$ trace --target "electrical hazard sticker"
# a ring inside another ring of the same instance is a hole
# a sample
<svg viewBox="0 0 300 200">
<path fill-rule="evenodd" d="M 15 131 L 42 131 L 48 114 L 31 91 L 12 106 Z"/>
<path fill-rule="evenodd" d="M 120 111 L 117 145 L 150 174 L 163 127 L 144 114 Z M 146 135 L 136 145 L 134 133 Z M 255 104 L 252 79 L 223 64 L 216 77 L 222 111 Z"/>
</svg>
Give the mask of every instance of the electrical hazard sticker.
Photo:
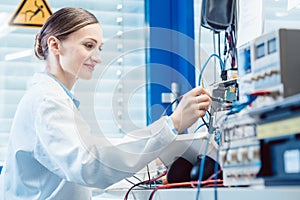
<svg viewBox="0 0 300 200">
<path fill-rule="evenodd" d="M 38 27 L 42 27 L 45 22 L 52 14 L 52 12 L 49 6 L 45 0 L 23 0 L 9 22 L 9 25 L 15 26 L 30 27 L 36 28 Z"/>
</svg>

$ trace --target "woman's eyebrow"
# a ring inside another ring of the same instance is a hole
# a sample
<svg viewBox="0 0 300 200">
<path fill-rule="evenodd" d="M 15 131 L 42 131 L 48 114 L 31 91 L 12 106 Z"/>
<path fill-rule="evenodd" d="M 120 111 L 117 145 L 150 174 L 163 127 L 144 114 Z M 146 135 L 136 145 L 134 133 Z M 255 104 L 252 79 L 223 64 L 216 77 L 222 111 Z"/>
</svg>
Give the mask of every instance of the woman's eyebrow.
<svg viewBox="0 0 300 200">
<path fill-rule="evenodd" d="M 88 37 L 84 39 L 89 39 L 95 42 L 95 43 L 99 43 L 98 40 L 95 39 L 91 37 Z M 102 41 L 100 45 L 103 45 L 103 43 Z"/>
</svg>

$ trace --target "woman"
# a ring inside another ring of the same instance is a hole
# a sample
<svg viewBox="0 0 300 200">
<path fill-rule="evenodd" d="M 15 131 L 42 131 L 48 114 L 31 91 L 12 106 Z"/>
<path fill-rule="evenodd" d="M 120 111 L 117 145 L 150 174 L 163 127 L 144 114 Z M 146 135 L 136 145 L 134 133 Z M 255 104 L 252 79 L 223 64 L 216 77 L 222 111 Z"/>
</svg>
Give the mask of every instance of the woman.
<svg viewBox="0 0 300 200">
<path fill-rule="evenodd" d="M 146 128 L 136 131 L 132 134 L 148 136 L 119 144 L 117 149 L 107 142 L 100 143 L 101 139 L 94 139 L 87 124 L 78 111 L 79 102 L 75 99 L 70 91 L 78 78 L 85 79 L 90 79 L 96 65 L 101 62 L 100 53 L 102 42 L 102 30 L 95 16 L 84 9 L 76 8 L 63 8 L 52 15 L 46 22 L 36 37 L 35 52 L 38 58 L 45 60 L 46 66 L 44 72 L 35 74 L 30 88 L 21 100 L 15 115 L 11 131 L 11 137 L 6 161 L 2 174 L 1 199 L 43 199 L 91 199 L 90 187 L 104 188 L 134 174 L 154 159 L 173 141 L 176 136 L 174 132 L 181 132 L 190 126 L 198 119 L 204 116 L 211 102 L 209 94 L 200 87 L 194 89 L 184 95 L 177 108 L 170 117 L 163 117 Z M 123 147 L 139 153 L 132 154 L 125 151 L 120 151 Z"/>
</svg>

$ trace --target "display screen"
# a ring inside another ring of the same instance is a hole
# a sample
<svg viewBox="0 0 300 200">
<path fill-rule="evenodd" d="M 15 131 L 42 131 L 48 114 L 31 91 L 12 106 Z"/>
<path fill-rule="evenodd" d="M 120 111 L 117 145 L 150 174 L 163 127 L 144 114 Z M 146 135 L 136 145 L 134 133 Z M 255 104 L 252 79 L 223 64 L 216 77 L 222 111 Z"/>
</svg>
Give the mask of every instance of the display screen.
<svg viewBox="0 0 300 200">
<path fill-rule="evenodd" d="M 268 54 L 270 54 L 276 52 L 276 38 L 274 38 L 268 41 Z"/>
<path fill-rule="evenodd" d="M 240 49 L 238 53 L 238 63 L 239 75 L 245 75 L 251 72 L 251 59 L 250 48 L 248 45 L 248 47 Z"/>
<path fill-rule="evenodd" d="M 261 44 L 257 45 L 256 48 L 256 56 L 257 60 L 259 58 L 261 58 L 265 56 L 265 50 L 264 52 L 265 47 L 264 49 L 265 45 L 264 43 Z"/>
</svg>

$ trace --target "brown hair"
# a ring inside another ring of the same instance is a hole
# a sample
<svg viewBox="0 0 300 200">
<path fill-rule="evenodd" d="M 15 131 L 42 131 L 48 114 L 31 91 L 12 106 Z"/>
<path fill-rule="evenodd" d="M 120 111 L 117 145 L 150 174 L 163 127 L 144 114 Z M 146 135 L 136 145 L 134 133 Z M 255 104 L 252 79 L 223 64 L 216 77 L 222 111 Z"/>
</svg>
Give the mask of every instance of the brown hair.
<svg viewBox="0 0 300 200">
<path fill-rule="evenodd" d="M 35 43 L 34 48 L 35 46 L 35 54 L 38 58 L 42 60 L 46 60 L 48 55 L 48 48 L 47 41 L 50 36 L 53 36 L 60 40 L 64 40 L 72 33 L 88 25 L 92 24 L 99 23 L 97 19 L 93 14 L 86 10 L 81 8 L 75 8 L 67 7 L 59 10 L 52 14 L 47 20 L 43 26 L 40 31 L 36 36 Z"/>
</svg>

